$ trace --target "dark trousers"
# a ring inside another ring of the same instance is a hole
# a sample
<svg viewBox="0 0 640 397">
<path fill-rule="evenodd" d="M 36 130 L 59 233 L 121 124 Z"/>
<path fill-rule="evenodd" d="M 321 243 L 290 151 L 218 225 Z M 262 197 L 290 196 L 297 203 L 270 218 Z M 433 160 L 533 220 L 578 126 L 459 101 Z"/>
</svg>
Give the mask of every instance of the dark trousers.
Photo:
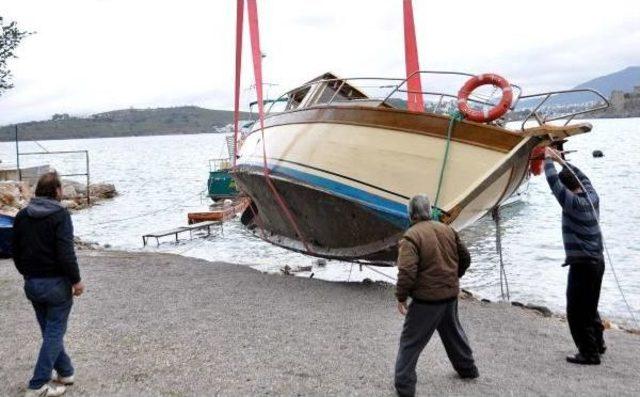
<svg viewBox="0 0 640 397">
<path fill-rule="evenodd" d="M 585 356 L 591 356 L 598 355 L 599 350 L 603 345 L 603 325 L 597 309 L 599 301 L 602 280 L 605 267 L 603 262 L 589 261 L 571 263 L 568 276 L 567 297 L 567 317 L 572 337 L 580 353 Z"/>
<path fill-rule="evenodd" d="M 55 369 L 59 375 L 65 377 L 73 375 L 74 371 L 71 361 L 64 348 L 63 339 L 67 328 L 67 324 L 73 301 L 70 281 L 63 277 L 53 278 L 34 278 L 26 279 L 24 287 L 26 295 L 33 305 L 42 335 L 43 341 L 40 349 L 33 376 L 29 383 L 29 389 L 38 389 L 51 380 L 52 370 Z"/>
<path fill-rule="evenodd" d="M 395 387 L 400 395 L 413 396 L 415 392 L 415 387 L 417 380 L 416 367 L 420 354 L 427 344 L 436 329 L 437 330 L 450 361 L 457 372 L 461 373 L 476 370 L 472 353 L 467 338 L 458 318 L 458 302 L 456 298 L 455 300 L 443 303 L 419 303 L 414 301 L 409 306 L 400 340 L 399 350 L 395 368 Z"/>
</svg>

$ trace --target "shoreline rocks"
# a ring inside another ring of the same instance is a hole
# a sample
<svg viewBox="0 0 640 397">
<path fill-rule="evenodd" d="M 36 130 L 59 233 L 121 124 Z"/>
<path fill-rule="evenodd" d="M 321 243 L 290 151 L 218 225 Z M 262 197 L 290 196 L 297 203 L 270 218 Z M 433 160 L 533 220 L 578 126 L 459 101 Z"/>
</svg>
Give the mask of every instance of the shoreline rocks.
<svg viewBox="0 0 640 397">
<path fill-rule="evenodd" d="M 63 180 L 63 195 L 61 203 L 67 209 L 74 211 L 85 209 L 105 200 L 114 198 L 118 193 L 114 185 L 106 183 L 97 183 L 89 185 L 89 196 L 90 204 L 87 203 L 87 185 L 78 182 L 69 180 Z M 0 214 L 11 216 L 15 216 L 19 210 L 27 206 L 28 202 L 34 196 L 35 186 L 31 186 L 27 181 L 0 181 Z"/>
</svg>

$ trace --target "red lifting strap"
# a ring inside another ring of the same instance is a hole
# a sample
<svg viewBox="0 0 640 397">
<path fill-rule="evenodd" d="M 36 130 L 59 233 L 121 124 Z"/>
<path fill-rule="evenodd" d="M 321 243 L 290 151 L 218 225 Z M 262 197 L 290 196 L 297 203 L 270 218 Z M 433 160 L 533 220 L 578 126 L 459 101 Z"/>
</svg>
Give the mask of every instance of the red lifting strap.
<svg viewBox="0 0 640 397">
<path fill-rule="evenodd" d="M 238 150 L 239 119 L 239 109 L 240 89 L 241 67 L 242 50 L 243 26 L 244 0 L 237 0 L 237 13 L 236 36 L 235 80 L 234 95 L 234 147 L 233 145 L 234 150 L 232 162 L 233 168 L 235 169 Z"/>
<path fill-rule="evenodd" d="M 269 175 L 269 171 L 267 162 L 265 136 L 264 135 L 264 108 L 262 86 L 262 54 L 260 48 L 258 18 L 256 0 L 247 0 L 249 28 L 253 59 L 255 81 L 257 97 L 260 127 L 262 136 L 263 162 L 263 170 L 265 179 L 282 211 L 285 215 L 299 238 L 303 244 L 307 252 L 313 253 L 299 228 L 291 211 L 282 197 L 277 190 Z"/>
<path fill-rule="evenodd" d="M 412 0 L 403 0 L 404 24 L 405 56 L 405 60 L 408 92 L 407 97 L 407 102 L 408 110 L 418 112 L 424 112 L 424 104 L 422 92 L 420 74 L 416 73 L 420 70 L 419 63 L 412 4 Z M 414 72 L 416 74 L 410 77 Z"/>
</svg>

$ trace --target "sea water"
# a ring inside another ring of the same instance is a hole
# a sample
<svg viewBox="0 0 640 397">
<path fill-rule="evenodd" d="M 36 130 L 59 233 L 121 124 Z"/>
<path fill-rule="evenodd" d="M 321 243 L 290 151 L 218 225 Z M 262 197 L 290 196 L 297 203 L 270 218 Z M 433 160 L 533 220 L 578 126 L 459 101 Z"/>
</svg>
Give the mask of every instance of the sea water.
<svg viewBox="0 0 640 397">
<path fill-rule="evenodd" d="M 369 268 L 331 260 L 324 266 L 317 265 L 315 259 L 279 248 L 262 241 L 247 231 L 236 220 L 225 223 L 224 234 L 172 243 L 172 236 L 162 240 L 158 248 L 153 241 L 143 249 L 141 236 L 146 233 L 186 225 L 187 212 L 205 210 L 209 201 L 203 196 L 208 175 L 208 159 L 226 156 L 224 135 L 211 134 L 191 135 L 47 141 L 39 142 L 46 150 L 89 150 L 91 181 L 114 183 L 120 194 L 115 198 L 73 215 L 76 235 L 85 240 L 109 246 L 114 249 L 168 252 L 215 261 L 226 261 L 268 272 L 279 272 L 286 264 L 293 268 L 312 265 L 312 270 L 297 275 L 335 281 L 359 282 L 366 278 L 394 282 L 396 268 Z M 640 164 L 640 118 L 590 120 L 594 127 L 591 133 L 571 138 L 564 149 L 578 151 L 567 156 L 589 176 L 601 199 L 601 222 L 605 240 L 611 255 L 604 278 L 600 306 L 603 316 L 621 322 L 629 322 L 630 318 L 613 275 L 614 268 L 621 286 L 636 315 L 640 317 Z M 561 232 L 561 211 L 542 175 L 531 179 L 523 199 L 502 209 L 502 242 L 505 268 L 512 300 L 543 305 L 560 312 L 564 309 L 567 268 L 561 267 L 564 257 Z M 490 217 L 485 217 L 461 233 L 473 256 L 472 266 L 461 282 L 464 287 L 485 298 L 496 300 L 501 296 L 499 263 L 495 248 L 495 227 Z M 48 163 L 67 174 L 84 172 L 84 158 L 80 155 L 51 155 L 21 157 L 22 164 Z M 13 143 L 1 143 L 0 158 L 6 163 L 15 163 L 15 147 Z M 30 142 L 21 142 L 21 152 L 41 151 L 42 147 Z M 592 150 L 604 151 L 604 158 L 592 158 Z"/>
</svg>

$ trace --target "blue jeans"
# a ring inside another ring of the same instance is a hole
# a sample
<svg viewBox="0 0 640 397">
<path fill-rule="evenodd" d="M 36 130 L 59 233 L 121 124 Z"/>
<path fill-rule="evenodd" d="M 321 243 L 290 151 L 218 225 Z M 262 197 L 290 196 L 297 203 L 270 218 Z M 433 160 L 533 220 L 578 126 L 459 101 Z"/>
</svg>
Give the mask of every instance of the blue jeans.
<svg viewBox="0 0 640 397">
<path fill-rule="evenodd" d="M 71 361 L 64 348 L 63 339 L 67 328 L 67 324 L 73 301 L 71 284 L 66 277 L 55 277 L 53 278 L 30 278 L 25 280 L 24 289 L 27 297 L 31 302 L 35 310 L 37 320 L 41 329 L 43 340 L 39 353 L 33 376 L 29 383 L 29 389 L 37 389 L 50 381 L 53 368 L 61 376 L 65 377 L 73 375 L 74 371 Z"/>
</svg>

